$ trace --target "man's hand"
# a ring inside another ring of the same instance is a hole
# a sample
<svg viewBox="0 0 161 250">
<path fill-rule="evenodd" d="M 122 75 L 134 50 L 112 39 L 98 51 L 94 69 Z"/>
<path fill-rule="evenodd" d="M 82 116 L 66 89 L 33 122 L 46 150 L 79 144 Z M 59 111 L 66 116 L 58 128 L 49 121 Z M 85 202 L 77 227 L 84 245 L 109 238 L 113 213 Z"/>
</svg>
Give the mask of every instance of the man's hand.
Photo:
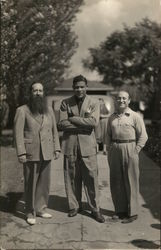
<svg viewBox="0 0 161 250">
<path fill-rule="evenodd" d="M 55 151 L 54 154 L 54 158 L 55 160 L 59 158 L 60 156 L 60 151 Z"/>
<path fill-rule="evenodd" d="M 141 149 L 141 147 L 140 146 L 136 146 L 135 149 L 135 151 L 138 155 L 140 153 Z"/>
<path fill-rule="evenodd" d="M 91 117 L 91 115 L 93 112 L 93 107 L 91 106 L 89 107 L 88 108 L 85 113 L 84 115 L 86 119 L 87 118 Z"/>
<path fill-rule="evenodd" d="M 26 163 L 27 161 L 26 155 L 20 155 L 22 156 L 18 156 L 18 159 L 20 163 Z"/>
<path fill-rule="evenodd" d="M 67 119 L 72 123 L 73 119 L 75 116 L 72 116 Z"/>
</svg>

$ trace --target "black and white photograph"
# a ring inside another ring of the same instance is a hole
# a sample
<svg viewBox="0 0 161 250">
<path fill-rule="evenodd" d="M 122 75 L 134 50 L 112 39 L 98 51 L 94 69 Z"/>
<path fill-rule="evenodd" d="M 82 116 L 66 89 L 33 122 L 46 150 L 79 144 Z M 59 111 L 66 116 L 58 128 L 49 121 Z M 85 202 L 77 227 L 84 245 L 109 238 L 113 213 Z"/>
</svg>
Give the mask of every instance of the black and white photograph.
<svg viewBox="0 0 161 250">
<path fill-rule="evenodd" d="M 1 0 L 1 71 L 0 94 L 0 250 L 63 250 L 89 250 L 161 249 L 160 229 L 161 209 L 161 164 L 161 0 Z"/>
</svg>

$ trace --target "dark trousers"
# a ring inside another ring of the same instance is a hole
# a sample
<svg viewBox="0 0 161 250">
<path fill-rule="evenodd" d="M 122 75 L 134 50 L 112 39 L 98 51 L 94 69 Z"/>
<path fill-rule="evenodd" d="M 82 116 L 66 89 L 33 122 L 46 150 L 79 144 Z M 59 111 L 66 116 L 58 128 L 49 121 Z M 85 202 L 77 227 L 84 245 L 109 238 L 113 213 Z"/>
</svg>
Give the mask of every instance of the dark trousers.
<svg viewBox="0 0 161 250">
<path fill-rule="evenodd" d="M 64 156 L 64 171 L 65 187 L 68 201 L 69 209 L 69 210 L 73 209 L 77 209 L 81 206 L 82 190 L 82 183 L 83 181 L 85 191 L 87 198 L 91 211 L 99 211 L 99 201 L 98 196 L 99 198 L 98 176 L 98 172 L 97 159 L 96 155 L 94 155 L 86 157 L 82 157 L 78 151 L 76 156 Z"/>
<path fill-rule="evenodd" d="M 34 162 L 26 162 L 24 165 L 24 179 L 25 183 L 24 184 L 25 196 L 26 210 L 26 214 L 32 213 L 35 216 L 36 212 L 40 211 L 46 207 L 47 207 L 48 203 L 49 194 L 50 182 L 50 175 L 51 161 L 46 161 L 40 160 L 42 161 Z"/>
</svg>

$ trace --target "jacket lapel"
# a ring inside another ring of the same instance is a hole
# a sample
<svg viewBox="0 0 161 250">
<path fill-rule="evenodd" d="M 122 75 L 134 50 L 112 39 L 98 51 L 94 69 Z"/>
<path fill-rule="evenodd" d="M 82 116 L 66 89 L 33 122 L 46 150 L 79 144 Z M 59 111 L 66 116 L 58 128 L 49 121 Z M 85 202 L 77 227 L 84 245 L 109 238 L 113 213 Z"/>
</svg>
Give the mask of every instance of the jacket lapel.
<svg viewBox="0 0 161 250">
<path fill-rule="evenodd" d="M 78 106 L 76 100 L 74 96 L 73 97 L 70 104 L 70 107 L 72 111 L 73 115 L 79 116 L 83 117 L 85 112 L 86 112 L 88 107 L 89 99 L 88 95 L 87 94 L 82 104 L 81 110 L 80 111 L 80 115 L 79 112 Z"/>
<path fill-rule="evenodd" d="M 44 114 L 43 113 L 42 117 L 41 128 L 44 124 L 46 119 L 46 115 Z"/>
<path fill-rule="evenodd" d="M 33 116 L 36 121 L 42 126 L 44 118 L 44 115 L 39 115 L 41 114 L 34 116 Z"/>
<path fill-rule="evenodd" d="M 44 118 L 39 117 L 39 115 L 35 115 L 31 112 L 29 108 L 27 106 L 27 111 L 33 119 L 35 119 L 36 122 L 40 124 L 38 125 L 41 125 L 41 127 L 44 119 Z M 43 117 L 44 117 L 44 116 L 43 115 Z M 40 120 L 40 118 L 41 118 L 41 119 Z"/>
<path fill-rule="evenodd" d="M 88 103 L 89 99 L 87 94 L 82 104 L 82 106 L 80 112 L 80 116 L 83 117 L 85 112 L 87 111 Z"/>
<path fill-rule="evenodd" d="M 71 100 L 70 107 L 72 111 L 73 115 L 78 116 L 79 116 L 79 112 L 77 103 L 74 95 L 73 98 Z"/>
</svg>

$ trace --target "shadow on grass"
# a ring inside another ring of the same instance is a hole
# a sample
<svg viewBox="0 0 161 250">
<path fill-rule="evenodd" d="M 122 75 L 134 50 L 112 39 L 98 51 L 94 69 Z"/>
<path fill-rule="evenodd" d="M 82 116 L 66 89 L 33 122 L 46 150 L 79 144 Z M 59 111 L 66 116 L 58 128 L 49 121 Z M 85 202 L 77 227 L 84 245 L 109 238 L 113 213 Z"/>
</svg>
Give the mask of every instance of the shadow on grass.
<svg viewBox="0 0 161 250">
<path fill-rule="evenodd" d="M 142 239 L 136 239 L 130 242 L 135 246 L 139 248 L 146 249 L 159 249 L 160 246 L 152 241 L 150 241 Z"/>
</svg>

